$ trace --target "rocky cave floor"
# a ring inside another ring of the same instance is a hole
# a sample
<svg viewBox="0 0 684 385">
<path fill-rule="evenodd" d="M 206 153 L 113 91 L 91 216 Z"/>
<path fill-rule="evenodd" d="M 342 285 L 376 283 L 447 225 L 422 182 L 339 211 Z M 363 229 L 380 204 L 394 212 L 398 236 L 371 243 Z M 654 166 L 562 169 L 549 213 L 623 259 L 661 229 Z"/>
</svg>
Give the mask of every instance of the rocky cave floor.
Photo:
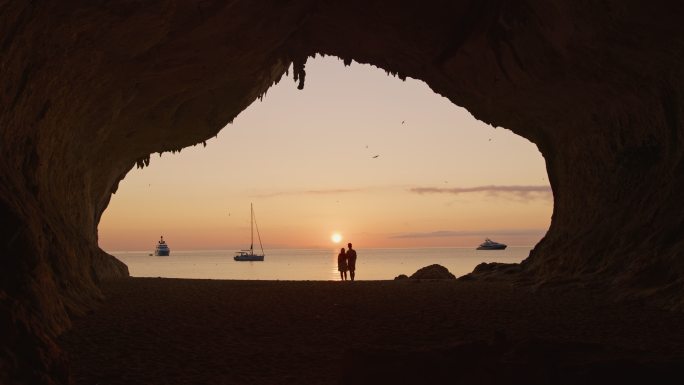
<svg viewBox="0 0 684 385">
<path fill-rule="evenodd" d="M 372 281 L 344 282 L 230 281 L 130 278 L 105 283 L 103 289 L 106 299 L 92 314 L 75 319 L 72 329 L 58 339 L 71 361 L 71 374 L 75 384 L 442 384 L 538 384 L 681 383 L 684 354 L 684 314 L 660 310 L 641 302 L 613 302 L 599 291 L 567 286 L 540 289 L 503 282 L 459 281 Z"/>
</svg>

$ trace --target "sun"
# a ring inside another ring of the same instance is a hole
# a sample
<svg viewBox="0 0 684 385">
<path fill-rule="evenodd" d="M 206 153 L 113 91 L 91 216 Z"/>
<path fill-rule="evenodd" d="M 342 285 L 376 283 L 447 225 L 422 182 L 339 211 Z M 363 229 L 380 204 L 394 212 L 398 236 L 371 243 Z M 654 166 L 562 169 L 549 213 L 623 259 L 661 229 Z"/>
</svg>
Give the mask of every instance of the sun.
<svg viewBox="0 0 684 385">
<path fill-rule="evenodd" d="M 338 233 L 334 233 L 331 235 L 331 239 L 333 243 L 339 243 L 342 239 L 342 235 Z"/>
</svg>

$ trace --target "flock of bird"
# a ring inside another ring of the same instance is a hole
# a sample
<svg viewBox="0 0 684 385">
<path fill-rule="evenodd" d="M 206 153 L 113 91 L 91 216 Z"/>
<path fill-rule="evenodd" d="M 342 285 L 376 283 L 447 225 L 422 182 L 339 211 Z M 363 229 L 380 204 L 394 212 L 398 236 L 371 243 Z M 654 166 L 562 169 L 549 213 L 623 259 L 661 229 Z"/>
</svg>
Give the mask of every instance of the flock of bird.
<svg viewBox="0 0 684 385">
<path fill-rule="evenodd" d="M 372 159 L 378 158 L 381 155 L 377 154 L 373 156 L 372 155 Z M 401 123 L 402 125 L 405 124 L 405 121 L 402 121 Z M 491 142 L 493 140 L 490 138 L 487 140 Z M 366 145 L 366 148 L 368 148 L 368 145 Z"/>
<path fill-rule="evenodd" d="M 377 154 L 373 156 L 370 158 L 375 159 L 377 158 L 381 155 Z M 405 122 L 406 121 L 402 121 L 401 124 L 403 125 Z M 366 148 L 368 148 L 368 145 L 366 145 Z"/>
</svg>

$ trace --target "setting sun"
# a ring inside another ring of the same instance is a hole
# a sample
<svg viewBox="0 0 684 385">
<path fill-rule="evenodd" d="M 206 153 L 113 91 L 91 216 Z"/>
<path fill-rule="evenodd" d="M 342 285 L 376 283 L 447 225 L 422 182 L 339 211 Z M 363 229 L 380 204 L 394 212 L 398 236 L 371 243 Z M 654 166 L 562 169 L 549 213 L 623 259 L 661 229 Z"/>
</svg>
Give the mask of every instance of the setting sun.
<svg viewBox="0 0 684 385">
<path fill-rule="evenodd" d="M 342 235 L 338 233 L 333 233 L 331 237 L 332 242 L 337 243 L 339 243 L 342 239 Z"/>
</svg>

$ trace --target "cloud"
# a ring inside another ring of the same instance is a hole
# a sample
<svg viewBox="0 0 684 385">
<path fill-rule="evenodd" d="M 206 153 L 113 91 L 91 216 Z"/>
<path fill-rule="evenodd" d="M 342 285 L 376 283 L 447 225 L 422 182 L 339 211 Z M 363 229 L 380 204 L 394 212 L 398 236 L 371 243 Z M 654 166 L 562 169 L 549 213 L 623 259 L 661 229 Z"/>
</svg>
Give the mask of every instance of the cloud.
<svg viewBox="0 0 684 385">
<path fill-rule="evenodd" d="M 455 231 L 445 230 L 429 232 L 408 233 L 391 236 L 388 238 L 395 239 L 438 238 L 453 237 L 541 237 L 548 231 L 544 229 L 498 229 L 496 230 L 483 230 L 461 231 Z"/>
<path fill-rule="evenodd" d="M 464 187 L 449 188 L 427 187 L 415 187 L 408 190 L 411 192 L 421 194 L 448 194 L 455 195 L 471 193 L 484 193 L 490 196 L 496 196 L 507 195 L 512 196 L 518 199 L 526 201 L 536 199 L 549 199 L 553 196 L 550 186 L 540 185 L 535 186 L 513 185 L 506 186 L 496 185 L 488 185 L 486 186 Z"/>
<path fill-rule="evenodd" d="M 433 187 L 415 187 L 407 189 L 409 192 L 419 194 L 445 194 L 456 195 L 472 193 L 484 193 L 489 196 L 507 196 L 526 201 L 537 199 L 550 199 L 552 196 L 550 186 L 531 186 L 511 185 L 507 186 L 493 185 L 484 186 L 447 188 Z M 384 190 L 400 187 L 400 186 L 378 186 L 374 187 L 348 188 L 316 189 L 281 191 L 251 195 L 254 197 L 261 198 L 267 198 L 283 196 L 312 195 L 334 195 L 354 193 Z M 402 189 L 409 187 L 407 186 L 401 186 Z"/>
<path fill-rule="evenodd" d="M 328 195 L 343 194 L 359 192 L 366 191 L 366 189 L 356 188 L 358 189 L 321 189 L 303 190 L 285 191 L 269 193 L 253 195 L 253 197 L 262 198 L 266 198 L 282 196 L 309 195 Z"/>
</svg>

